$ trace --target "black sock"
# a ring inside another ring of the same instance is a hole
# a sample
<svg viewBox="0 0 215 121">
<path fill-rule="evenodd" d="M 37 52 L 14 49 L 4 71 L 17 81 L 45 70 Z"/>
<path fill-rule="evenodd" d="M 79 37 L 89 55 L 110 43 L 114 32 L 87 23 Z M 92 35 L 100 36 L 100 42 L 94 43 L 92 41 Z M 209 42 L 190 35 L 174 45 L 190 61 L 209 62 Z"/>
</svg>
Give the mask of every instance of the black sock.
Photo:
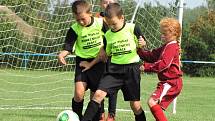
<svg viewBox="0 0 215 121">
<path fill-rule="evenodd" d="M 144 111 L 143 111 L 138 115 L 135 114 L 135 121 L 146 121 L 146 119 Z"/>
<path fill-rule="evenodd" d="M 108 113 L 114 115 L 115 115 L 116 111 L 117 95 L 117 92 L 113 92 L 113 93 L 109 95 L 109 101 L 108 99 L 109 102 Z"/>
<path fill-rule="evenodd" d="M 93 121 L 99 121 L 101 118 L 103 112 L 104 114 L 104 99 L 101 103 L 99 108 L 96 114 L 93 119 Z"/>
<path fill-rule="evenodd" d="M 100 106 L 101 104 L 100 113 L 104 113 L 105 112 L 104 109 L 104 101 L 103 99 L 101 103 Z"/>
<path fill-rule="evenodd" d="M 88 104 L 87 108 L 81 121 L 92 121 L 94 116 L 95 116 L 98 111 L 99 107 L 100 104 L 92 100 L 88 103 Z"/>
<path fill-rule="evenodd" d="M 98 110 L 94 116 L 92 120 L 93 121 L 99 121 L 101 116 L 101 107 L 99 107 Z"/>
<path fill-rule="evenodd" d="M 72 102 L 72 110 L 78 115 L 80 119 L 83 117 L 82 112 L 83 108 L 83 104 L 84 100 L 80 102 L 76 102 L 73 97 Z"/>
</svg>

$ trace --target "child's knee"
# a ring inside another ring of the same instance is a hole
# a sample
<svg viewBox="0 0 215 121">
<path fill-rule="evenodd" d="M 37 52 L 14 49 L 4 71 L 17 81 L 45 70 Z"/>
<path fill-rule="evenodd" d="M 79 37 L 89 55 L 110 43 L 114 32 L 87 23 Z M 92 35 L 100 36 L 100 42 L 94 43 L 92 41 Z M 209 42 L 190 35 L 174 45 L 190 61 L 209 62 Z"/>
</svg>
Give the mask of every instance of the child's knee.
<svg viewBox="0 0 215 121">
<path fill-rule="evenodd" d="M 74 100 L 78 102 L 82 101 L 84 99 L 84 95 L 85 93 L 86 92 L 80 90 L 76 91 L 74 96 Z"/>
<path fill-rule="evenodd" d="M 136 114 L 141 111 L 142 111 L 141 105 L 140 101 L 132 101 L 131 100 L 130 105 L 134 113 Z"/>
<path fill-rule="evenodd" d="M 154 99 L 151 97 L 148 99 L 148 106 L 151 107 L 157 104 L 158 104 L 158 100 Z"/>
<path fill-rule="evenodd" d="M 107 94 L 107 93 L 101 90 L 97 90 L 94 95 L 93 98 L 93 100 L 99 103 L 101 103 L 104 98 Z"/>
<path fill-rule="evenodd" d="M 84 97 L 79 95 L 76 95 L 75 94 L 74 99 L 76 102 L 79 102 L 83 101 Z"/>
</svg>

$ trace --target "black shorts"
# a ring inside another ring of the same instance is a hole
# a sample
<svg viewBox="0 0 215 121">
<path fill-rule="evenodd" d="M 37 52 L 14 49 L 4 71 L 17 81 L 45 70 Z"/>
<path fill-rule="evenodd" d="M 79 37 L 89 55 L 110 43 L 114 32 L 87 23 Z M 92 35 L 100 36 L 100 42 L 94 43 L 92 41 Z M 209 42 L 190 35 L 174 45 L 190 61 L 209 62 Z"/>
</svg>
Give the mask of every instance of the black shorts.
<svg viewBox="0 0 215 121">
<path fill-rule="evenodd" d="M 75 82 L 86 82 L 87 84 L 87 90 L 88 88 L 92 91 L 95 92 L 97 88 L 101 78 L 102 77 L 104 73 L 105 65 L 103 62 L 100 62 L 95 65 L 90 69 L 84 72 L 82 72 L 82 69 L 85 69 L 79 66 L 79 65 L 81 61 L 86 61 L 91 62 L 93 59 L 94 58 L 90 59 L 86 59 L 78 57 L 76 57 L 76 61 L 75 78 Z"/>
<path fill-rule="evenodd" d="M 110 64 L 108 67 L 108 68 L 100 82 L 98 89 L 102 90 L 108 93 L 114 92 L 120 89 L 122 90 L 125 102 L 126 101 L 139 101 L 140 99 L 140 79 L 141 81 L 140 72 L 140 68 L 139 70 L 140 64 L 138 63 L 134 63 L 132 64 L 122 65 L 114 64 Z"/>
</svg>

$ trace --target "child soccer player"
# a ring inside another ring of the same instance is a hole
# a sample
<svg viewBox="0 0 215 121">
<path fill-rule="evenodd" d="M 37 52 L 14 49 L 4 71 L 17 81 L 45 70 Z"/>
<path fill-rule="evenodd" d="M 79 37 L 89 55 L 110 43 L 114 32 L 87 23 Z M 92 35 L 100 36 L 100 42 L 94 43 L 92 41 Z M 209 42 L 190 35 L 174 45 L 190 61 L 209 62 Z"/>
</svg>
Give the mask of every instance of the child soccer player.
<svg viewBox="0 0 215 121">
<path fill-rule="evenodd" d="M 94 95 L 92 99 L 88 104 L 87 108 L 83 117 L 81 121 L 92 121 L 92 119 L 96 113 L 102 100 L 104 99 L 106 95 L 114 91 L 121 89 L 123 93 L 125 101 L 130 101 L 130 105 L 135 115 L 135 121 L 146 121 L 145 114 L 141 106 L 140 101 L 140 76 L 139 63 L 140 59 L 136 51 L 138 46 L 138 39 L 141 35 L 140 29 L 136 26 L 134 24 L 126 23 L 124 17 L 121 6 L 117 3 L 112 3 L 107 6 L 105 13 L 105 18 L 108 25 L 110 29 L 106 32 L 105 37 L 107 41 L 107 45 L 106 50 L 107 55 L 111 56 L 111 61 L 107 68 L 107 72 L 104 75 L 100 82 L 99 86 Z"/>
<path fill-rule="evenodd" d="M 151 51 L 145 51 L 140 49 L 139 48 L 138 53 L 140 56 L 146 63 L 144 63 L 144 71 L 149 72 L 156 72 L 158 75 L 159 80 L 160 80 L 155 91 L 153 92 L 148 101 L 148 104 L 151 111 L 156 120 L 157 121 L 167 121 L 167 119 L 164 114 L 163 110 L 165 110 L 172 101 L 178 96 L 181 91 L 182 87 L 182 72 L 180 68 L 180 58 L 179 60 L 180 53 L 179 38 L 181 34 L 181 28 L 179 23 L 176 19 L 172 18 L 165 18 L 160 21 L 161 40 L 162 39 L 164 43 L 164 45 L 159 48 L 155 49 Z M 141 45 L 142 45 L 146 44 L 142 40 Z"/>
<path fill-rule="evenodd" d="M 108 95 L 108 105 L 109 103 L 108 108 L 108 115 L 106 121 L 115 121 L 116 111 L 117 96 L 117 92 L 113 92 L 112 94 Z M 102 9 L 102 12 L 99 12 L 94 15 L 99 18 L 104 18 L 104 11 L 106 8 L 108 4 L 112 3 L 116 3 L 118 1 L 116 0 L 100 0 L 100 5 Z M 102 113 L 100 121 L 104 121 L 105 119 L 105 117 L 104 110 L 102 112 Z M 106 62 L 109 63 L 109 61 Z M 104 109 L 103 107 L 102 110 L 103 109 Z"/>
<path fill-rule="evenodd" d="M 104 69 L 105 64 L 101 62 L 98 63 L 88 70 L 83 72 L 84 67 L 83 69 L 80 65 L 81 60 L 82 61 L 86 61 L 90 62 L 96 58 L 99 52 L 101 47 L 103 46 L 103 42 L 104 32 L 106 32 L 106 28 L 102 18 L 93 18 L 91 12 L 91 7 L 89 3 L 83 0 L 79 1 L 75 1 L 72 5 L 72 10 L 75 20 L 76 18 L 76 23 L 72 25 L 67 34 L 65 42 L 64 49 L 58 56 L 59 60 L 62 64 L 66 64 L 66 62 L 64 58 L 72 51 L 73 45 L 75 45 L 76 63 L 75 76 L 75 86 L 74 97 L 72 100 L 72 107 L 73 111 L 77 113 L 81 120 L 82 117 L 83 103 L 85 91 L 89 88 L 92 92 L 95 92 L 98 86 L 101 76 L 103 75 Z M 99 121 L 100 115 L 96 117 L 93 121 Z"/>
</svg>

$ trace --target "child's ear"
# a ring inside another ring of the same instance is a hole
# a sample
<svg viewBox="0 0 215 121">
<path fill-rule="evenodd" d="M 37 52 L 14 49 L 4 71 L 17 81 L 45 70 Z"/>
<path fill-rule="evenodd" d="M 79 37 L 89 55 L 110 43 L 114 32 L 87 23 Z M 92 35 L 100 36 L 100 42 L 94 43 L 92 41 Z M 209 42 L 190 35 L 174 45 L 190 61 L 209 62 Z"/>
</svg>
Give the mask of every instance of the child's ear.
<svg viewBox="0 0 215 121">
<path fill-rule="evenodd" d="M 125 18 L 123 14 L 121 17 L 120 15 L 120 19 L 124 20 Z"/>
<path fill-rule="evenodd" d="M 88 15 L 93 16 L 93 13 L 91 11 L 87 13 L 90 14 Z"/>
</svg>

